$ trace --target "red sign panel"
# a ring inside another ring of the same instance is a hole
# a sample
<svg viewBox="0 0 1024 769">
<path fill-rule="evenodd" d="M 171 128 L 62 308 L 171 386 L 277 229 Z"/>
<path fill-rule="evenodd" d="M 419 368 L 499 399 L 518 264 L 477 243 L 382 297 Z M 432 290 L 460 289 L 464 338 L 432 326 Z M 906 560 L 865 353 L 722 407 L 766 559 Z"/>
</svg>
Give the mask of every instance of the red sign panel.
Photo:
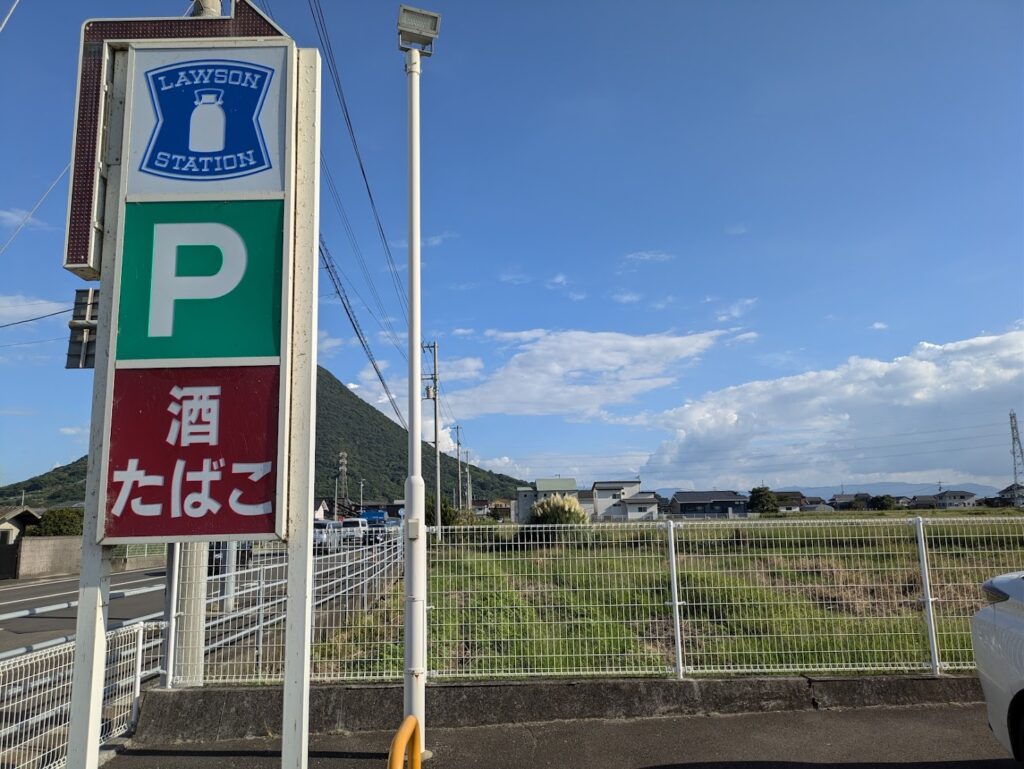
<svg viewBox="0 0 1024 769">
<path fill-rule="evenodd" d="M 263 535 L 275 533 L 278 466 L 279 404 L 280 369 L 276 366 L 122 369 L 115 370 L 106 487 L 104 538 L 199 537 L 213 540 L 223 535 Z"/>
</svg>

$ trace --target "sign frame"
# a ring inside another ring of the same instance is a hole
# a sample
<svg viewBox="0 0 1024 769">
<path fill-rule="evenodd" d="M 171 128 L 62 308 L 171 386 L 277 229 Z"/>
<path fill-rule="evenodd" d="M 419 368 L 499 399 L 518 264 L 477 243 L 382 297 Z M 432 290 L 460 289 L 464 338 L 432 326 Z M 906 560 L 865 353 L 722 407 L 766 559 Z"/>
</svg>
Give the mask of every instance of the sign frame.
<svg viewBox="0 0 1024 769">
<path fill-rule="evenodd" d="M 288 539 L 289 520 L 287 499 L 290 479 L 288 456 L 289 428 L 291 421 L 291 396 L 293 289 L 295 276 L 296 120 L 298 49 L 294 40 L 288 37 L 266 38 L 233 38 L 163 39 L 125 42 L 128 56 L 120 153 L 121 165 L 117 203 L 116 257 L 113 276 L 109 281 L 111 331 L 105 366 L 107 370 L 99 480 L 99 510 L 96 540 L 101 545 L 205 541 L 271 541 Z M 262 366 L 276 365 L 279 370 L 278 419 L 274 531 L 265 533 L 170 535 L 165 533 L 148 536 L 107 536 L 110 437 L 113 414 L 113 393 L 117 370 L 145 368 L 196 368 Z M 281 305 L 279 356 L 261 357 L 161 358 L 117 361 L 117 351 L 124 240 L 128 204 L 137 203 L 216 202 L 232 203 L 256 200 L 281 200 L 283 205 Z M 131 149 L 131 124 L 135 100 L 149 101 L 149 95 L 136 93 L 137 51 L 156 50 L 228 51 L 254 48 L 285 48 L 286 72 L 283 77 L 281 103 L 286 115 L 282 145 L 283 163 L 283 190 L 275 192 L 261 191 L 215 191 L 198 187 L 196 192 L 131 193 L 129 189 Z"/>
</svg>

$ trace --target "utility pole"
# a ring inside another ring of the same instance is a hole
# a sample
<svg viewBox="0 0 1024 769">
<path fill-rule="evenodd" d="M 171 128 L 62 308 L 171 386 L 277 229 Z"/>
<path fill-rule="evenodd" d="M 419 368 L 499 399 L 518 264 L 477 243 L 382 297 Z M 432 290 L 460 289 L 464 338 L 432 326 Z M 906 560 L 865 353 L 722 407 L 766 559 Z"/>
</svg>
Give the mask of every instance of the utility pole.
<svg viewBox="0 0 1024 769">
<path fill-rule="evenodd" d="M 1012 494 L 1013 506 L 1018 508 L 1024 506 L 1024 495 L 1021 494 L 1020 483 L 1020 473 L 1024 471 L 1024 450 L 1022 447 L 1015 411 L 1011 410 L 1009 414 L 1010 418 L 1011 436 L 1011 451 L 1013 459 L 1013 487 Z"/>
<path fill-rule="evenodd" d="M 336 520 L 339 518 L 338 509 L 338 500 L 339 478 L 343 479 L 342 486 L 343 498 L 347 498 L 347 452 L 340 451 L 338 457 L 338 464 L 335 479 L 333 516 Z"/>
<path fill-rule="evenodd" d="M 365 483 L 365 479 L 360 479 L 359 485 L 360 489 L 360 500 L 359 504 L 360 514 L 363 510 L 363 488 Z"/>
<path fill-rule="evenodd" d="M 466 454 L 466 487 L 467 507 L 472 509 L 473 503 L 472 485 L 469 460 L 469 452 L 467 449 Z"/>
<path fill-rule="evenodd" d="M 438 344 L 436 338 L 433 343 L 423 345 L 424 349 L 432 349 L 433 357 L 433 365 L 430 385 L 427 390 L 427 397 L 433 400 L 434 414 L 435 480 L 435 517 L 436 537 L 439 542 L 441 535 L 441 466 L 439 446 L 439 389 L 438 366 Z"/>
<path fill-rule="evenodd" d="M 461 426 L 455 425 L 456 435 L 456 450 L 457 464 L 457 481 L 458 497 L 457 510 L 461 511 L 463 506 L 462 503 L 462 484 L 461 445 Z"/>
</svg>

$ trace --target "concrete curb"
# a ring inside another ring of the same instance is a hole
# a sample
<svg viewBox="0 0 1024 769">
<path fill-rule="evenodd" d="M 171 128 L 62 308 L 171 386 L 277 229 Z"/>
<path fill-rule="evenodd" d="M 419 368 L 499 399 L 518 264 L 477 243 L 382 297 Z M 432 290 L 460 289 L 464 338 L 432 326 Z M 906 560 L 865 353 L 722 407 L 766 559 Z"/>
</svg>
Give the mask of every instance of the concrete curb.
<svg viewBox="0 0 1024 769">
<path fill-rule="evenodd" d="M 539 681 L 438 684 L 427 687 L 428 727 L 456 727 L 582 719 L 623 719 L 683 715 L 739 713 L 980 702 L 984 699 L 976 676 L 945 676 L 938 678 L 907 676 L 837 678 L 793 677 L 672 680 L 654 679 Z M 155 690 L 145 691 L 133 744 L 199 743 L 278 736 L 281 728 L 282 689 L 278 686 Z M 311 689 L 311 733 L 389 730 L 402 721 L 402 687 L 398 685 L 316 685 Z"/>
</svg>

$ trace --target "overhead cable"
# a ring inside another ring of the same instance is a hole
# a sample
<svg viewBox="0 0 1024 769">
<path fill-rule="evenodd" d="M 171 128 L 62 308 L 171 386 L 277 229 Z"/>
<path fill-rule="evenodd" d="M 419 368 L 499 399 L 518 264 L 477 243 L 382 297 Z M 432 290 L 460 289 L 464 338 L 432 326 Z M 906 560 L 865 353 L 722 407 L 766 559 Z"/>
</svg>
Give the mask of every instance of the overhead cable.
<svg viewBox="0 0 1024 769">
<path fill-rule="evenodd" d="M 367 339 L 360 325 L 338 275 L 336 266 L 323 237 L 320 237 L 319 250 L 321 261 L 330 279 L 341 302 L 352 327 L 369 361 L 375 372 L 400 424 L 408 430 L 408 426 L 399 408 L 396 400 L 385 380 L 383 373 L 374 355 Z"/>
<path fill-rule="evenodd" d="M 342 84 L 325 18 L 320 0 L 307 0 L 311 12 L 319 41 L 327 63 L 327 67 L 342 113 L 361 175 L 377 230 L 386 258 L 403 317 L 408 325 L 407 302 L 404 289 L 390 247 L 374 196 L 371 188 Z"/>
</svg>

